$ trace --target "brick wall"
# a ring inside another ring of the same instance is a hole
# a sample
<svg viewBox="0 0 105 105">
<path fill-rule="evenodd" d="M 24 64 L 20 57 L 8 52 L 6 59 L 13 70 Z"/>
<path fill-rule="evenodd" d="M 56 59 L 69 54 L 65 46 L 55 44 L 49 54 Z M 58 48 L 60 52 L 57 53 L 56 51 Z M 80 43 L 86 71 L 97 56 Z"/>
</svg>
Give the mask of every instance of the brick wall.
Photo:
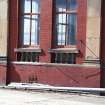
<svg viewBox="0 0 105 105">
<path fill-rule="evenodd" d="M 7 65 L 5 64 L 0 64 L 0 85 L 5 85 L 6 83 L 6 77 L 7 69 Z"/>
<path fill-rule="evenodd" d="M 10 64 L 8 69 L 7 82 L 29 82 L 32 80 L 34 80 L 34 82 L 38 82 L 48 84 L 59 86 L 69 86 L 88 87 L 100 87 L 100 68 L 94 67 L 95 68 L 81 67 L 63 66 L 63 67 L 59 65 L 57 66 L 51 66 L 39 65 L 35 66 L 27 64 L 28 65 L 22 65 Z M 52 28 L 53 30 L 53 21 L 52 19 L 54 18 L 53 11 L 53 0 L 41 0 L 41 4 L 40 27 L 40 48 L 42 49 L 42 53 L 40 57 L 40 62 L 44 62 L 49 63 L 51 62 L 51 56 L 48 50 L 50 47 L 51 49 L 54 43 L 52 45 L 52 38 L 54 34 Z M 77 63 L 80 64 L 85 60 L 85 58 L 86 46 L 81 43 L 81 40 L 85 45 L 86 43 L 86 33 L 87 13 L 87 0 L 76 0 L 78 1 L 77 20 L 78 20 L 77 25 L 77 37 L 78 43 L 77 41 L 77 46 L 80 51 L 80 54 L 78 54 L 77 59 Z M 16 55 L 14 52 L 14 48 L 16 48 L 18 47 L 19 23 L 19 17 L 18 8 L 19 0 L 10 0 L 9 19 L 9 61 L 11 62 L 16 60 Z"/>
<path fill-rule="evenodd" d="M 36 82 L 40 83 L 53 85 L 58 86 L 63 86 L 80 87 L 100 87 L 100 68 L 92 67 L 75 66 L 64 66 L 58 65 L 60 66 L 56 65 L 45 65 L 41 64 L 37 65 L 27 64 L 28 65 L 20 64 L 12 64 L 11 63 L 10 68 L 8 71 L 8 82 Z"/>
<path fill-rule="evenodd" d="M 79 54 L 77 59 L 77 63 L 81 63 L 79 64 L 83 63 L 83 62 L 85 59 L 86 49 L 86 45 L 85 47 L 86 43 L 86 30 L 87 16 L 87 0 L 77 0 L 78 2 L 78 11 L 77 16 L 78 14 L 78 18 L 77 22 L 78 20 L 77 25 L 77 42 L 78 40 L 77 44 L 79 51 L 80 49 L 80 54 Z M 84 43 L 79 42 L 81 41 Z"/>
<path fill-rule="evenodd" d="M 51 62 L 51 56 L 48 52 L 48 49 L 51 48 L 52 34 L 53 36 L 52 31 L 52 16 L 53 4 L 53 0 L 42 0 L 41 3 L 41 15 L 40 20 L 41 18 L 40 23 L 40 28 L 41 26 L 40 31 L 40 47 L 41 47 L 43 52 L 40 58 L 40 62 Z"/>
<path fill-rule="evenodd" d="M 10 61 L 16 60 L 16 54 L 14 53 L 14 49 L 18 47 L 18 37 L 19 33 L 18 30 L 19 26 L 18 28 L 19 21 L 17 20 L 19 20 L 18 13 L 18 6 L 19 2 L 18 1 L 20 0 L 9 0 L 9 35 L 8 39 L 9 43 L 8 41 L 9 46 L 8 51 L 9 53 L 8 54 L 9 56 L 8 57 Z"/>
<path fill-rule="evenodd" d="M 54 5 L 53 0 L 41 0 L 41 7 L 40 24 L 40 48 L 42 49 L 42 53 L 40 57 L 40 62 L 51 62 L 51 56 L 49 52 L 48 53 L 48 49 L 52 48 L 53 44 L 54 44 L 54 40 L 52 38 L 54 34 L 53 31 L 53 21 L 54 15 L 53 7 Z M 19 0 L 10 0 L 10 3 L 9 8 L 10 6 L 9 13 L 9 57 L 10 61 L 15 61 L 16 59 L 16 54 L 14 53 L 14 49 L 18 47 L 19 28 L 19 19 L 20 19 L 18 10 L 19 8 Z M 76 0 L 78 1 L 77 20 L 78 20 L 77 25 L 77 37 L 78 43 L 77 41 L 77 46 L 80 51 L 80 53 L 77 58 L 77 63 L 82 63 L 84 61 L 85 57 L 85 53 L 86 47 L 79 41 L 82 40 L 86 45 L 86 25 L 87 9 L 87 0 Z"/>
</svg>

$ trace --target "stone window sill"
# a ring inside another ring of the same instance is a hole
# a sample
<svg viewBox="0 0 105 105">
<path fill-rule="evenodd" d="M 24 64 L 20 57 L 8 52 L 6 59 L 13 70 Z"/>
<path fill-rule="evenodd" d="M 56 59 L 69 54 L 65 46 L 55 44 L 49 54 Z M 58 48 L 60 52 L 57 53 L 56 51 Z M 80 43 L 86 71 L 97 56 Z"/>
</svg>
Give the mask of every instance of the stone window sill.
<svg viewBox="0 0 105 105">
<path fill-rule="evenodd" d="M 94 68 L 98 67 L 99 69 L 100 65 L 93 65 L 79 64 L 69 64 L 55 63 L 49 63 L 35 62 L 19 62 L 15 61 L 13 62 L 12 63 L 12 64 L 21 65 L 31 65 L 38 66 L 42 66 L 55 67 L 55 66 L 58 67 L 84 67 L 93 68 L 96 67 Z"/>
<path fill-rule="evenodd" d="M 15 48 L 14 51 L 17 52 L 36 52 L 41 53 L 41 48 Z"/>
<path fill-rule="evenodd" d="M 53 53 L 79 53 L 79 49 L 75 48 L 57 48 L 55 49 L 49 49 L 48 52 Z"/>
</svg>

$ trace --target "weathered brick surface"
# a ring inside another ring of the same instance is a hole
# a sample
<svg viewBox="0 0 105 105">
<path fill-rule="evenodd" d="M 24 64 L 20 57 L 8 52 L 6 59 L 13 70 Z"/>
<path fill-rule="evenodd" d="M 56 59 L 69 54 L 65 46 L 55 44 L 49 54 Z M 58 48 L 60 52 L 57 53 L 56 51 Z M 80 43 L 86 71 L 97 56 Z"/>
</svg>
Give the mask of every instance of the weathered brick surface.
<svg viewBox="0 0 105 105">
<path fill-rule="evenodd" d="M 5 85 L 6 83 L 6 78 L 7 68 L 6 64 L 0 64 L 0 85 Z"/>
<path fill-rule="evenodd" d="M 53 44 L 55 44 L 54 40 L 52 39 L 54 35 L 53 30 L 53 24 L 54 24 L 53 20 L 55 16 L 54 15 L 54 5 L 53 0 L 42 0 L 41 3 L 40 20 L 40 47 L 42 50 L 43 51 L 40 57 L 40 62 L 51 62 L 51 55 L 48 51 L 48 49 L 52 48 Z M 85 52 L 86 46 L 80 43 L 80 39 L 81 40 L 86 44 L 86 24 L 87 8 L 87 0 L 76 0 L 78 1 L 77 18 L 77 35 L 77 46 L 81 53 L 78 55 L 77 59 L 77 63 L 82 63 L 84 61 L 85 57 Z M 18 0 L 10 0 L 10 9 L 9 14 L 10 12 L 9 24 L 10 28 L 9 29 L 9 57 L 11 61 L 16 60 L 16 54 L 14 52 L 14 48 L 18 48 L 16 47 L 20 45 L 18 44 L 19 32 L 19 21 L 17 21 L 21 18 L 19 18 L 18 7 Z"/>
<path fill-rule="evenodd" d="M 14 65 L 9 65 L 8 71 L 7 82 L 33 82 L 31 81 L 37 82 L 59 86 L 65 86 L 92 87 L 100 87 L 100 69 L 98 68 L 90 68 L 82 67 L 84 68 L 78 67 L 68 67 L 64 66 L 60 67 L 61 66 L 44 66 L 38 65 L 40 66 L 24 65 L 18 65 L 12 64 Z M 40 62 L 51 62 L 51 56 L 48 50 L 50 47 L 51 49 L 54 43 L 54 39 L 53 41 L 52 39 L 53 35 L 53 20 L 52 20 L 54 16 L 53 5 L 53 0 L 41 0 L 41 6 L 40 25 L 40 47 L 42 50 L 43 51 L 40 57 Z M 86 30 L 87 10 L 87 0 L 78 0 L 77 20 L 77 37 L 78 43 L 77 41 L 77 46 L 80 51 L 80 53 L 77 57 L 77 63 L 81 64 L 85 59 L 85 54 L 86 46 L 81 43 L 80 41 L 84 42 L 85 45 L 86 43 Z M 18 13 L 18 1 L 20 0 L 10 0 L 9 21 L 10 21 L 9 26 L 9 60 L 12 61 L 16 60 L 16 55 L 14 52 L 14 47 L 15 49 L 18 45 L 19 30 L 19 22 L 18 20 L 20 19 Z"/>
<path fill-rule="evenodd" d="M 51 57 L 49 53 L 48 54 L 48 49 L 51 48 L 51 44 L 52 34 L 52 14 L 53 4 L 52 6 L 53 0 L 44 0 L 42 1 L 41 2 L 41 15 L 40 20 L 41 18 L 40 23 L 40 28 L 41 26 L 40 33 L 40 47 L 42 48 L 43 52 L 42 56 L 40 57 L 40 61 L 43 62 L 51 62 Z"/>
<path fill-rule="evenodd" d="M 47 84 L 58 86 L 65 86 L 82 87 L 100 87 L 100 68 L 90 67 L 80 67 L 64 66 L 52 66 L 38 65 L 40 66 L 32 65 L 26 65 L 12 64 L 11 66 L 10 64 L 10 69 L 8 71 L 8 78 L 9 76 L 8 80 L 10 80 L 7 82 L 37 82 Z"/>
</svg>

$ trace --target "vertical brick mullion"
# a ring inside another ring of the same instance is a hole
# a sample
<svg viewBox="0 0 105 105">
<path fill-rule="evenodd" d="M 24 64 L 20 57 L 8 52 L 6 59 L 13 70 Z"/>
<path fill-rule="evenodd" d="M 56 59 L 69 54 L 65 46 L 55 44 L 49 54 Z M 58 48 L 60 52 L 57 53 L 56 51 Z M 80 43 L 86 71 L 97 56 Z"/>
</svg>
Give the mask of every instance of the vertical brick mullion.
<svg viewBox="0 0 105 105">
<path fill-rule="evenodd" d="M 39 59 L 41 63 L 42 62 L 51 62 L 51 55 L 52 54 L 48 53 L 48 49 L 52 48 L 51 47 L 52 35 L 52 12 L 53 4 L 53 0 L 43 0 L 39 1 L 41 2 L 41 8 L 40 23 L 40 47 L 41 47 L 43 51 L 42 54 Z"/>
<path fill-rule="evenodd" d="M 78 5 L 77 16 L 77 47 L 80 51 L 80 52 L 77 57 L 76 59 L 76 63 L 80 63 L 79 64 L 83 63 L 84 59 L 85 60 L 86 46 L 85 47 L 86 43 L 86 29 L 87 15 L 87 0 L 77 0 Z M 84 42 L 85 45 L 82 44 L 81 41 Z"/>
</svg>

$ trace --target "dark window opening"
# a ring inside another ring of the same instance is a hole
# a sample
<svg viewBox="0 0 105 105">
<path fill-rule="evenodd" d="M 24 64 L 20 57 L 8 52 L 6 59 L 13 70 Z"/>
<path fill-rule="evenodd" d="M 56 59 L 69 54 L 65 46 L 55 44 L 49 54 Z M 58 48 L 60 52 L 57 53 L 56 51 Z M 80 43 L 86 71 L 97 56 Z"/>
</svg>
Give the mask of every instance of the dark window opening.
<svg viewBox="0 0 105 105">
<path fill-rule="evenodd" d="M 53 63 L 57 63 L 70 64 L 75 64 L 76 62 L 76 54 L 72 53 L 53 53 L 52 56 L 53 59 L 52 60 Z"/>
<path fill-rule="evenodd" d="M 33 52 L 18 52 L 17 57 L 17 61 L 24 62 L 39 62 L 39 53 Z"/>
</svg>

